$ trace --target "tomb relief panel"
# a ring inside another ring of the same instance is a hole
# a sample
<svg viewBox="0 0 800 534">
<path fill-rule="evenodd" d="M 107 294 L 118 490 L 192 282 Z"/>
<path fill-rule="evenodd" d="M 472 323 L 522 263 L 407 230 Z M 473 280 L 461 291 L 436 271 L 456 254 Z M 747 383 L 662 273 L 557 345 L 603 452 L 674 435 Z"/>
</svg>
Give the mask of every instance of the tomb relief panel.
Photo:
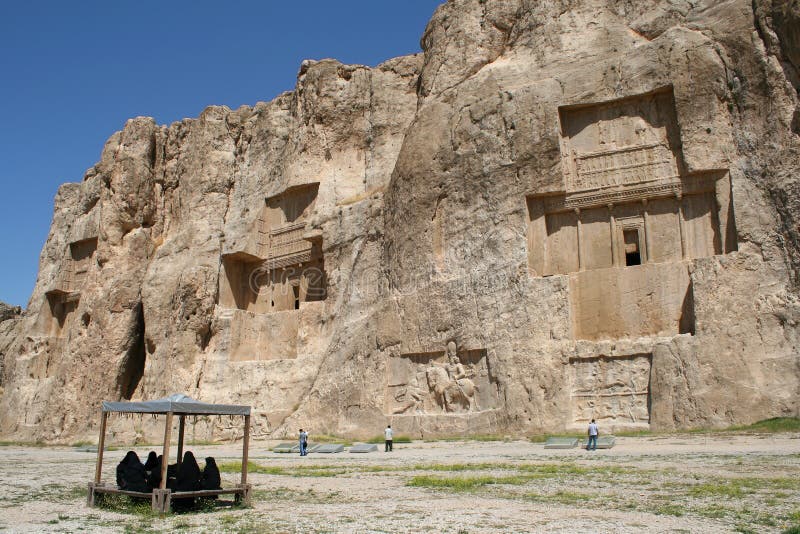
<svg viewBox="0 0 800 534">
<path fill-rule="evenodd" d="M 696 193 L 629 202 L 594 208 L 578 208 L 547 213 L 546 202 L 538 198 L 529 198 L 529 264 L 537 275 L 563 274 L 612 267 L 628 267 L 641 264 L 689 260 L 723 253 L 723 240 L 720 222 L 720 208 L 712 191 L 702 191 Z"/>
<path fill-rule="evenodd" d="M 497 408 L 498 398 L 497 381 L 492 375 L 485 349 L 469 350 L 457 350 L 454 342 L 450 342 L 444 351 L 404 354 L 388 359 L 388 381 L 386 397 L 386 409 L 388 415 L 423 415 L 473 413 Z"/>
<path fill-rule="evenodd" d="M 736 249 L 736 235 L 731 204 L 730 177 L 726 170 L 712 170 L 687 174 L 683 169 L 672 88 L 666 88 L 655 92 L 609 102 L 563 107 L 559 109 L 561 153 L 564 178 L 563 194 L 529 197 L 529 263 L 532 271 L 540 275 L 559 274 L 617 266 L 622 267 L 657 261 L 677 261 L 713 255 Z M 635 228 L 620 226 L 618 221 L 633 217 L 642 218 Z"/>
<path fill-rule="evenodd" d="M 677 190 L 680 184 L 679 159 L 675 147 L 679 145 L 674 107 L 671 90 L 663 90 L 655 93 L 601 104 L 565 107 L 560 109 L 562 158 L 568 202 L 582 206 L 606 200 L 629 198 L 639 191 L 658 189 Z"/>
<path fill-rule="evenodd" d="M 312 248 L 313 242 L 307 239 L 305 229 L 308 218 L 313 211 L 315 206 L 319 184 L 315 183 L 289 189 L 279 195 L 266 199 L 264 208 L 258 224 L 258 238 L 260 255 L 277 268 L 305 262 L 312 260 Z"/>
<path fill-rule="evenodd" d="M 292 310 L 299 310 L 303 302 L 322 301 L 327 297 L 327 280 L 324 269 L 321 236 L 309 235 L 306 229 L 307 221 L 314 208 L 319 184 L 315 183 L 291 188 L 276 196 L 267 198 L 255 229 L 255 252 L 241 251 L 223 254 L 224 278 L 220 281 L 219 303 L 222 307 L 262 313 Z"/>
<path fill-rule="evenodd" d="M 97 246 L 97 237 L 70 243 L 53 287 L 45 295 L 45 301 L 42 313 L 39 320 L 38 329 L 42 334 L 52 337 L 63 337 L 68 330 L 80 300 L 80 292 L 85 284 L 92 267 L 92 262 Z"/>
<path fill-rule="evenodd" d="M 61 270 L 58 274 L 56 281 L 55 286 L 51 291 L 56 292 L 70 293 L 79 292 L 85 283 L 86 279 L 91 267 L 93 257 L 97 247 L 97 237 L 76 242 L 70 243 L 64 260 L 61 266 Z"/>
<path fill-rule="evenodd" d="M 61 292 L 48 292 L 45 298 L 45 304 L 40 315 L 39 322 L 39 329 L 41 333 L 49 337 L 59 338 L 64 337 L 69 330 L 69 326 L 72 324 L 79 302 L 78 293 L 69 294 Z"/>
<path fill-rule="evenodd" d="M 581 425 L 594 419 L 600 424 L 633 425 L 649 425 L 650 413 L 650 386 L 651 354 L 642 354 L 622 357 L 572 358 L 569 362 L 569 368 L 571 388 L 571 410 L 572 424 Z"/>
<path fill-rule="evenodd" d="M 220 281 L 219 303 L 223 307 L 259 313 L 267 313 L 291 310 L 299 310 L 305 303 L 324 300 L 327 296 L 327 285 L 323 262 L 321 259 L 282 268 L 274 268 L 263 262 L 246 262 L 225 256 L 223 260 L 224 277 Z"/>
<path fill-rule="evenodd" d="M 91 262 L 97 247 L 97 238 L 93 238 L 69 244 L 70 246 L 71 279 L 69 283 L 73 291 L 79 291 L 84 285 L 91 266 Z"/>
</svg>

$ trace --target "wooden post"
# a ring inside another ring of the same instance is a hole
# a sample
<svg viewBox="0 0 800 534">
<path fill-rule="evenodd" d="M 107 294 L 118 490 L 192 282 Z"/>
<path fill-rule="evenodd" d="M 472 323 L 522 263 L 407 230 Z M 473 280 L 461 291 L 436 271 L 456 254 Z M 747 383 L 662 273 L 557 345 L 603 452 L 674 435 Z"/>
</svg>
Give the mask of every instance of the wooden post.
<svg viewBox="0 0 800 534">
<path fill-rule="evenodd" d="M 181 465 L 184 449 L 184 440 L 185 420 L 186 416 L 182 414 L 179 418 L 179 434 L 178 441 L 177 464 L 179 470 Z"/>
<path fill-rule="evenodd" d="M 107 412 L 102 411 L 101 419 L 100 432 L 97 455 L 97 460 L 94 483 L 99 484 L 101 480 L 102 467 L 105 438 L 106 429 L 108 414 Z"/>
<path fill-rule="evenodd" d="M 173 412 L 169 411 L 166 415 L 163 449 L 162 454 L 161 473 L 161 477 L 159 489 L 163 490 L 166 489 L 167 479 L 167 470 L 169 462 L 169 451 L 171 435 L 171 429 L 173 416 Z"/>
<path fill-rule="evenodd" d="M 250 415 L 246 415 L 244 421 L 243 451 L 242 463 L 241 478 L 241 484 L 245 486 L 247 479 L 247 469 L 249 449 L 250 420 Z"/>
</svg>

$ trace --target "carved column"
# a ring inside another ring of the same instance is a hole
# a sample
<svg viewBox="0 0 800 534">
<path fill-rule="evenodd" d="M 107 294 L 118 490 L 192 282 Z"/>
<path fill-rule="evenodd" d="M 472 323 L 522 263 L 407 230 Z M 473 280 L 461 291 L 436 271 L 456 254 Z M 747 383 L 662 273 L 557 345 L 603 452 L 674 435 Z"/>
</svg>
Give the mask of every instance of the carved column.
<svg viewBox="0 0 800 534">
<path fill-rule="evenodd" d="M 676 199 L 678 206 L 678 210 L 677 210 L 679 222 L 679 227 L 681 242 L 682 259 L 688 259 L 688 247 L 686 231 L 685 226 L 685 220 L 682 199 L 682 195 L 679 193 L 676 194 Z"/>
<path fill-rule="evenodd" d="M 648 223 L 648 203 L 647 199 L 642 199 L 643 211 L 643 217 L 644 237 L 645 245 L 646 263 L 651 263 L 652 256 L 651 251 L 650 235 Z"/>
<path fill-rule="evenodd" d="M 575 208 L 574 211 L 576 215 L 576 219 L 577 223 L 576 225 L 577 229 L 577 247 L 578 261 L 579 271 L 583 271 L 585 267 L 583 259 L 581 243 L 582 243 L 581 234 L 581 225 L 580 208 Z"/>
<path fill-rule="evenodd" d="M 616 247 L 616 239 L 615 218 L 613 210 L 613 204 L 609 203 L 608 205 L 610 225 L 611 241 L 611 248 L 612 266 L 617 266 Z"/>
</svg>

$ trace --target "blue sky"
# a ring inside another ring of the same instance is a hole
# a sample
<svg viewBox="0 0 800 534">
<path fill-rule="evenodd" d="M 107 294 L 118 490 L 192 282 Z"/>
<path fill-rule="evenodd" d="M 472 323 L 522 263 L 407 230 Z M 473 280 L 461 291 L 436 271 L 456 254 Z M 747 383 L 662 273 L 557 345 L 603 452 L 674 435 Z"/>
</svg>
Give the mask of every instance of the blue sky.
<svg viewBox="0 0 800 534">
<path fill-rule="evenodd" d="M 392 57 L 418 52 L 420 36 L 440 0 L 369 0 L 280 2 L 271 0 L 214 2 L 178 0 L 65 1 L 5 0 L 0 5 L 0 102 L 4 106 L 0 127 L 0 251 L 0 300 L 25 307 L 34 285 L 39 255 L 51 222 L 54 194 L 61 183 L 78 181 L 98 159 L 104 142 L 132 116 L 153 116 L 161 125 L 199 114 L 207 105 L 237 106 L 270 100 L 283 91 L 292 89 L 301 60 L 333 57 L 345 63 L 375 65 Z"/>
</svg>

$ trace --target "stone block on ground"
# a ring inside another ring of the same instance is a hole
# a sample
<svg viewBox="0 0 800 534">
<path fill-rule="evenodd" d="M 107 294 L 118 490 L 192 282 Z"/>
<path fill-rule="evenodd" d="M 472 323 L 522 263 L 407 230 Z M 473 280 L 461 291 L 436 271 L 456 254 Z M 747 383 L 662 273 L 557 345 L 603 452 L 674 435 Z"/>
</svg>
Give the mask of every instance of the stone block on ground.
<svg viewBox="0 0 800 534">
<path fill-rule="evenodd" d="M 615 444 L 615 436 L 604 436 L 598 438 L 597 443 L 597 449 L 608 449 L 612 448 Z M 580 448 L 586 448 L 588 443 L 588 439 L 583 439 L 580 443 Z"/>
<path fill-rule="evenodd" d="M 274 447 L 273 447 L 272 451 L 276 453 L 284 453 L 299 452 L 298 444 L 291 442 L 283 442 Z"/>
<path fill-rule="evenodd" d="M 577 447 L 579 440 L 576 438 L 551 437 L 546 440 L 544 447 L 546 449 L 569 449 Z"/>
<path fill-rule="evenodd" d="M 311 452 L 322 453 L 339 453 L 344 451 L 344 446 L 340 444 L 323 444 L 315 447 L 315 449 Z"/>
<path fill-rule="evenodd" d="M 377 452 L 378 448 L 376 444 L 358 443 L 352 446 L 349 451 L 351 453 L 362 453 Z"/>
</svg>

